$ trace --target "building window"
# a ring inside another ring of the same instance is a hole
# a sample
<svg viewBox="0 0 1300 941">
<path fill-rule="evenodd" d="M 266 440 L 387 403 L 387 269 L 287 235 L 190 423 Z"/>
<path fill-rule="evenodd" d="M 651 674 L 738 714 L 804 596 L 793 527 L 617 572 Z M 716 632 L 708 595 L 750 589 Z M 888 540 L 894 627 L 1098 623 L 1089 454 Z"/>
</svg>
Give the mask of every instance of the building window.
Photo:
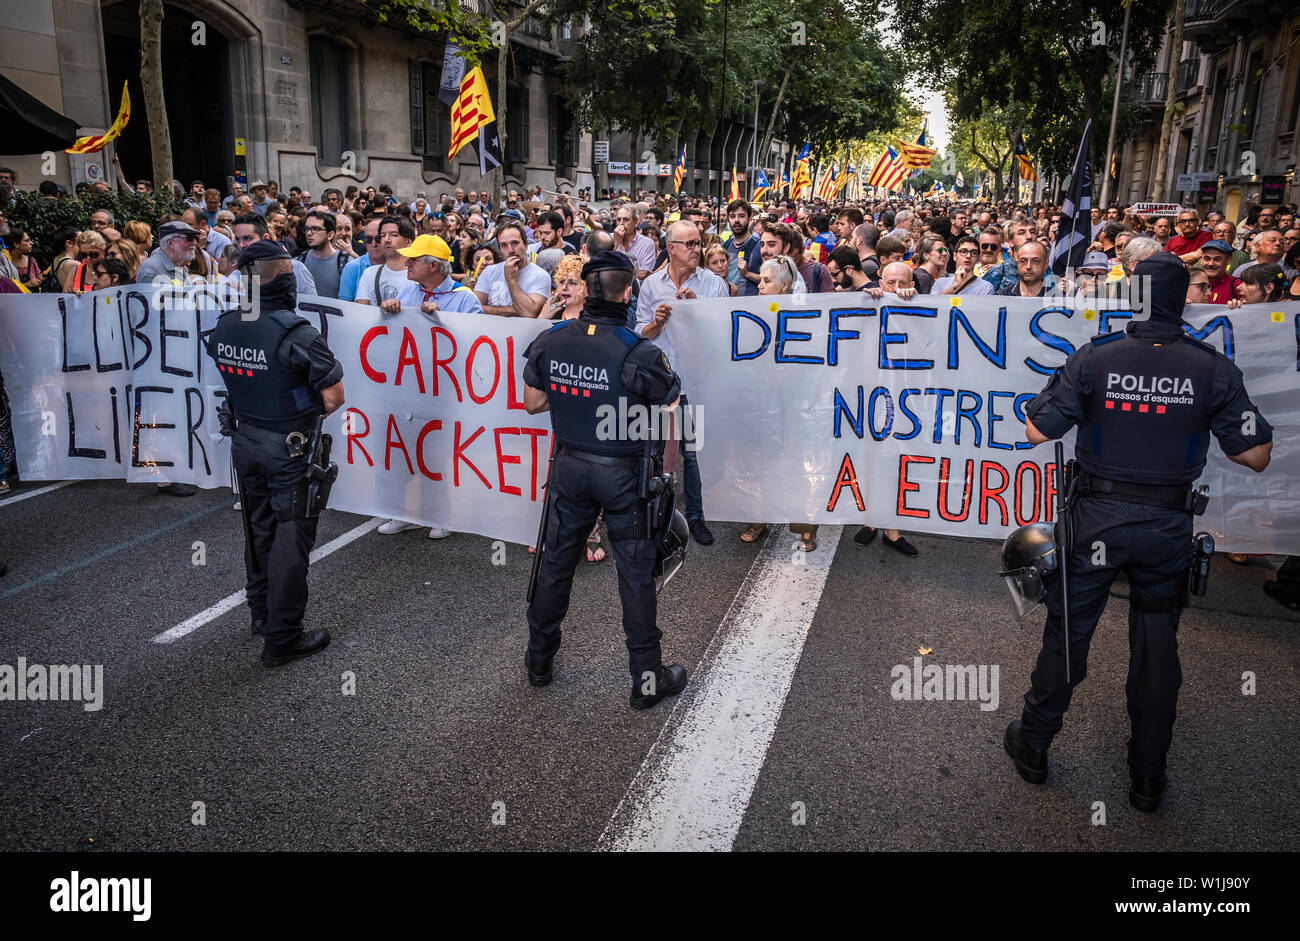
<svg viewBox="0 0 1300 941">
<path fill-rule="evenodd" d="M 529 158 L 529 101 L 528 90 L 525 86 L 507 85 L 507 150 L 506 159 L 510 162 L 527 162 Z"/>
<path fill-rule="evenodd" d="M 1241 140 L 1244 145 L 1253 138 L 1257 123 L 1258 115 L 1258 108 L 1262 84 L 1262 73 L 1263 51 L 1257 50 L 1251 54 L 1247 70 L 1247 83 L 1245 96 L 1243 100 L 1243 108 L 1240 121 L 1246 130 L 1241 135 Z"/>
<path fill-rule="evenodd" d="M 425 63 L 409 62 L 409 71 L 412 153 L 422 157 L 422 170 L 429 172 L 447 172 L 449 162 L 446 156 L 450 146 L 450 110 L 438 97 L 441 73 L 439 67 Z"/>
<path fill-rule="evenodd" d="M 344 150 L 350 150 L 351 128 L 349 99 L 350 77 L 350 57 L 347 48 L 325 37 L 311 36 L 309 42 L 314 137 L 319 163 L 328 166 L 342 166 Z"/>
<path fill-rule="evenodd" d="M 563 96 L 553 95 L 549 97 L 548 160 L 554 166 L 577 166 L 577 144 L 576 121 Z"/>
</svg>

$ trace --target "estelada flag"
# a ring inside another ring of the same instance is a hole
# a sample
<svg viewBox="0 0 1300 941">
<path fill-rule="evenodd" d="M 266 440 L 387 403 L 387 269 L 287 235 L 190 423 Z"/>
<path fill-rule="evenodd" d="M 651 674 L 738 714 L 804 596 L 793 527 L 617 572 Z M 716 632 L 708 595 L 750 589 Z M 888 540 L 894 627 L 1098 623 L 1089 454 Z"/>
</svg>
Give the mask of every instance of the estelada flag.
<svg viewBox="0 0 1300 941">
<path fill-rule="evenodd" d="M 731 172 L 730 201 L 741 199 L 737 168 L 733 162 L 733 168 Z"/>
<path fill-rule="evenodd" d="M 758 169 L 755 181 L 755 185 L 751 199 L 753 201 L 761 200 L 771 188 L 770 182 L 766 177 L 762 169 Z"/>
<path fill-rule="evenodd" d="M 476 66 L 465 77 L 461 85 L 459 94 L 451 110 L 451 142 L 448 154 L 449 159 L 454 158 L 465 145 L 475 140 L 480 128 L 495 121 L 495 117 L 486 81 L 481 68 Z"/>
<path fill-rule="evenodd" d="M 124 80 L 121 102 L 116 118 L 108 130 L 104 134 L 81 137 L 70 147 L 64 151 L 68 154 L 88 154 L 98 152 L 108 143 L 116 139 L 121 133 L 129 121 L 130 115 L 130 102 L 127 84 Z"/>
<path fill-rule="evenodd" d="M 1014 152 L 1017 159 L 1019 176 L 1022 181 L 1036 182 L 1038 178 L 1036 171 L 1031 162 L 1024 144 L 1022 135 L 1018 133 Z"/>
<path fill-rule="evenodd" d="M 796 199 L 800 198 L 806 188 L 811 190 L 812 182 L 808 165 L 810 158 L 810 144 L 806 142 L 796 160 L 795 169 L 791 184 L 790 195 Z"/>
<path fill-rule="evenodd" d="M 686 167 L 686 145 L 684 144 L 674 172 L 674 179 L 675 193 L 679 193 L 684 176 Z"/>
</svg>

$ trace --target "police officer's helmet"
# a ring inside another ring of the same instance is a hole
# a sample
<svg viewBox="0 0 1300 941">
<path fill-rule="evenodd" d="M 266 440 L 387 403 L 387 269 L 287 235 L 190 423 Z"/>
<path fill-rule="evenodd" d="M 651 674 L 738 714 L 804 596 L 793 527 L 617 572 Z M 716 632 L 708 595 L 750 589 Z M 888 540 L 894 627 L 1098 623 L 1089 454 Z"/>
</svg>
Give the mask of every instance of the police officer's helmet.
<svg viewBox="0 0 1300 941">
<path fill-rule="evenodd" d="M 1050 581 L 1057 571 L 1058 560 L 1052 524 L 1034 523 L 1017 528 L 1004 539 L 1001 554 L 1002 570 L 1000 574 L 1010 593 L 1016 618 L 1023 618 L 1047 599 Z"/>
<path fill-rule="evenodd" d="M 689 526 L 681 511 L 673 509 L 671 515 L 657 533 L 655 538 L 656 560 L 652 573 L 655 581 L 656 595 L 683 565 L 689 539 Z"/>
</svg>

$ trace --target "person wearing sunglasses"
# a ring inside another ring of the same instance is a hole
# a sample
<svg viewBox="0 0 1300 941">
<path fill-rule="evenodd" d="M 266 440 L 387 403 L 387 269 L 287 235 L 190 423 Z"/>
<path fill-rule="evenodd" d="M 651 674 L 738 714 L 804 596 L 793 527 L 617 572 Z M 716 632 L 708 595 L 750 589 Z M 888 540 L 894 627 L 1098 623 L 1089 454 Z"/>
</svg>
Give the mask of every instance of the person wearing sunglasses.
<svg viewBox="0 0 1300 941">
<path fill-rule="evenodd" d="M 170 284 L 175 278 L 183 283 L 188 280 L 188 266 L 193 260 L 197 250 L 200 233 L 192 226 L 182 221 L 171 221 L 163 224 L 158 231 L 158 246 L 142 263 L 136 274 L 136 281 L 143 284 L 160 283 Z"/>
<path fill-rule="evenodd" d="M 350 260 L 344 267 L 339 277 L 338 300 L 354 301 L 362 273 L 369 267 L 384 264 L 387 255 L 379 237 L 380 220 L 376 217 L 367 221 L 362 231 L 362 241 L 365 252 Z"/>
<path fill-rule="evenodd" d="M 957 240 L 953 254 L 955 265 L 953 274 L 936 280 L 931 289 L 931 294 L 943 294 L 990 295 L 994 293 L 992 285 L 978 276 L 976 269 L 980 255 L 980 242 L 985 240 L 984 236 L 977 238 L 970 236 L 962 236 Z"/>
<path fill-rule="evenodd" d="M 978 258 L 976 266 L 976 274 L 981 278 L 989 271 L 1004 261 L 1001 229 L 994 223 L 990 223 L 981 230 L 978 239 Z"/>
<path fill-rule="evenodd" d="M 929 234 L 921 239 L 918 252 L 921 261 L 916 267 L 913 274 L 918 293 L 929 294 L 935 282 L 946 276 L 950 251 L 942 235 L 938 234 Z"/>
<path fill-rule="evenodd" d="M 119 258 L 113 257 L 101 258 L 93 264 L 94 278 L 93 290 L 104 290 L 121 285 L 127 285 L 133 283 L 130 273 L 125 262 Z"/>
</svg>

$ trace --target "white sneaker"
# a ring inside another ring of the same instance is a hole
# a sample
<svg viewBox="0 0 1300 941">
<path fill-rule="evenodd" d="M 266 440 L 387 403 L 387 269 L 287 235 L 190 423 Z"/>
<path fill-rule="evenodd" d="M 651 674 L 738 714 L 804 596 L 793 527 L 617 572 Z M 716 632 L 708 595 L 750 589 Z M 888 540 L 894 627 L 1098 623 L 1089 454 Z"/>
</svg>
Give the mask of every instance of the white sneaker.
<svg viewBox="0 0 1300 941">
<path fill-rule="evenodd" d="M 437 527 L 433 527 L 429 529 L 428 538 L 431 539 L 443 539 L 448 537 L 452 534 L 449 530 Z"/>
<path fill-rule="evenodd" d="M 382 534 L 389 535 L 399 533 L 411 529 L 420 528 L 419 524 L 393 519 L 389 519 L 378 527 L 378 532 Z"/>
<path fill-rule="evenodd" d="M 233 510 L 238 511 L 242 511 L 242 502 L 238 499 L 233 506 Z"/>
</svg>

